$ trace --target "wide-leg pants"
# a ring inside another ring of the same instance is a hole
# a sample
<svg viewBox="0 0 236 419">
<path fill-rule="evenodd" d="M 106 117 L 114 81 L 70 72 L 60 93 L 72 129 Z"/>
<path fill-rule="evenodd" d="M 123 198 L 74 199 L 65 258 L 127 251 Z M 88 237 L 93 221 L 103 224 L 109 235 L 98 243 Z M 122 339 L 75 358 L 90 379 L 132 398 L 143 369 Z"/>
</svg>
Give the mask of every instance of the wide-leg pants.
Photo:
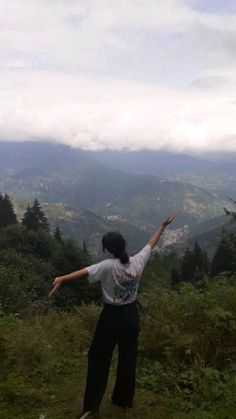
<svg viewBox="0 0 236 419">
<path fill-rule="evenodd" d="M 117 306 L 113 305 L 105 304 L 100 316 L 92 343 L 88 353 L 88 367 L 86 387 L 84 399 L 84 411 L 98 411 L 106 388 L 113 350 L 118 344 L 118 361 L 116 379 L 112 397 L 114 403 L 124 408 L 131 407 L 133 400 L 135 389 L 135 377 L 137 357 L 138 341 L 138 337 L 140 328 L 138 308 L 136 302 Z"/>
</svg>

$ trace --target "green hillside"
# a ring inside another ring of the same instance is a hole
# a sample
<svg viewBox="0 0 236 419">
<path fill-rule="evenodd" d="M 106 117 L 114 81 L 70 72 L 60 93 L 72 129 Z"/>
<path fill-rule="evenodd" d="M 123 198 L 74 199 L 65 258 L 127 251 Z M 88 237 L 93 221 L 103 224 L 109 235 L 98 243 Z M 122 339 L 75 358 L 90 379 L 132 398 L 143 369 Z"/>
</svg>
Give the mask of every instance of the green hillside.
<svg viewBox="0 0 236 419">
<path fill-rule="evenodd" d="M 72 238 L 79 246 L 83 247 L 84 242 L 85 242 L 89 252 L 93 258 L 98 259 L 104 257 L 101 245 L 101 239 L 104 234 L 109 231 L 119 231 L 123 234 L 127 241 L 130 253 L 135 253 L 143 247 L 147 241 L 149 237 L 148 233 L 126 222 L 116 219 L 109 219 L 109 217 L 102 217 L 97 215 L 90 211 L 80 208 L 72 207 L 61 203 L 59 204 L 42 204 L 43 210 L 47 216 L 52 232 L 58 224 L 64 238 Z M 19 220 L 21 218 L 28 203 L 26 200 L 13 199 L 14 207 Z"/>
<path fill-rule="evenodd" d="M 207 232 L 191 237 L 188 239 L 177 243 L 172 246 L 167 246 L 165 250 L 171 250 L 176 252 L 180 255 L 182 255 L 187 247 L 192 248 L 195 242 L 197 241 L 202 249 L 204 250 L 211 256 L 215 253 L 216 248 L 222 237 L 222 233 L 223 231 L 236 233 L 236 223 L 235 219 L 230 221 L 225 223 Z"/>
<path fill-rule="evenodd" d="M 218 171 L 214 173 L 207 173 L 209 174 L 200 173 L 196 174 L 192 173 L 184 174 L 186 173 L 181 173 L 170 176 L 168 178 L 174 181 L 184 182 L 188 182 L 201 188 L 203 184 L 205 189 L 212 193 L 217 195 L 223 199 L 230 197 L 236 197 L 236 172 Z"/>
<path fill-rule="evenodd" d="M 71 239 L 65 240 L 50 233 L 45 215 L 37 202 L 26 210 L 28 214 L 34 214 L 34 219 L 23 217 L 24 224 L 17 222 L 16 217 L 8 217 L 14 212 L 7 196 L 1 197 L 0 254 L 0 369 L 0 417 L 4 419 L 72 419 L 81 409 L 86 377 L 87 354 L 101 308 L 101 295 L 99 284 L 90 284 L 83 278 L 64 284 L 53 301 L 46 298 L 55 277 L 87 266 L 93 262 L 85 248 L 79 248 Z M 187 266 L 185 261 L 172 254 L 154 254 L 145 268 L 140 285 L 139 294 L 144 308 L 140 314 L 141 320 L 135 401 L 134 407 L 128 412 L 110 405 L 109 398 L 114 384 L 117 361 L 117 352 L 113 357 L 108 387 L 101 406 L 100 419 L 197 419 L 230 419 L 235 417 L 235 356 L 235 317 L 236 299 L 235 276 L 236 235 L 228 235 L 227 243 L 217 249 L 217 255 L 209 266 L 200 248 L 196 246 Z M 65 206 L 48 206 L 57 216 L 70 217 L 72 209 Z M 22 209 L 22 203 L 15 202 L 19 214 Z"/>
<path fill-rule="evenodd" d="M 93 159 L 81 150 L 73 150 L 68 147 L 46 144 L 23 143 L 17 144 L 3 145 L 0 161 L 0 190 L 17 197 L 32 201 L 36 197 L 40 202 L 53 203 L 63 203 L 67 205 L 85 209 L 93 212 L 101 216 L 109 217 L 120 220 L 142 230 L 151 231 L 170 213 L 177 213 L 174 228 L 182 228 L 186 226 L 190 229 L 200 222 L 223 214 L 223 207 L 227 204 L 214 195 L 201 188 L 186 183 L 176 182 L 152 176 L 128 174 L 104 165 Z"/>
</svg>

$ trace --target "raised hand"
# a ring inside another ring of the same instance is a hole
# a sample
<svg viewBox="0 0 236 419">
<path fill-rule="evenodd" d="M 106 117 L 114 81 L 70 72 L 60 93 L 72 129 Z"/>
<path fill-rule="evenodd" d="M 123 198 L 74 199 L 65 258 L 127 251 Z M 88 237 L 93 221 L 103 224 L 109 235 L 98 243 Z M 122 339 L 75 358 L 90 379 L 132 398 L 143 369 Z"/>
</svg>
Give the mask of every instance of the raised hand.
<svg viewBox="0 0 236 419">
<path fill-rule="evenodd" d="M 161 223 L 161 225 L 165 227 L 170 224 L 171 224 L 175 217 L 175 215 L 171 215 L 173 216 L 170 216 Z"/>
<path fill-rule="evenodd" d="M 156 245 L 164 231 L 167 225 L 169 225 L 174 220 L 175 216 L 176 215 L 171 215 L 173 216 L 170 216 L 162 222 L 160 226 L 156 232 L 153 235 L 148 242 L 148 243 L 152 249 L 155 245 Z"/>
</svg>

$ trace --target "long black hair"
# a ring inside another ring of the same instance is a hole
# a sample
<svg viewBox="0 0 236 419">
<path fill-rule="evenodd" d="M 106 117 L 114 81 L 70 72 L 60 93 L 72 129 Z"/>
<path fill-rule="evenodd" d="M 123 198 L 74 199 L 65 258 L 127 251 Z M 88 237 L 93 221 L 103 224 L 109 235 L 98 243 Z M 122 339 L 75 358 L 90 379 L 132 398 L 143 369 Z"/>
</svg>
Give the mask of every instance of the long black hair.
<svg viewBox="0 0 236 419">
<path fill-rule="evenodd" d="M 108 232 L 103 236 L 102 241 L 103 251 L 108 250 L 115 258 L 119 258 L 122 264 L 124 264 L 128 263 L 129 259 L 129 257 L 126 250 L 126 242 L 122 235 L 120 233 L 116 232 Z"/>
</svg>

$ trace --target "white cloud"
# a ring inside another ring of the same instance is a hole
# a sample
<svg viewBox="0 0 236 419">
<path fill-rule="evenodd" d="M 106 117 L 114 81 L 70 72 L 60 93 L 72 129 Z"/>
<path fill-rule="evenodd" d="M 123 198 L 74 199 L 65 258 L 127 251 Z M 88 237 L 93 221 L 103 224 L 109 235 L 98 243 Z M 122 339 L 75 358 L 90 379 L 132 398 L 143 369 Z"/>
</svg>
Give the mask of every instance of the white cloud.
<svg viewBox="0 0 236 419">
<path fill-rule="evenodd" d="M 38 75 L 29 71 L 18 79 L 18 73 L 12 73 L 8 80 L 11 89 L 5 85 L 0 98 L 1 113 L 0 126 L 0 138 L 5 139 L 29 139 L 33 137 L 63 142 L 77 146 L 96 148 L 108 147 L 117 148 L 129 146 L 133 148 L 147 147 L 154 148 L 166 147 L 178 149 L 214 149 L 227 148 L 227 144 L 221 144 L 222 138 L 230 138 L 235 135 L 235 141 L 230 143 L 230 147 L 236 148 L 236 131 L 235 127 L 236 105 L 232 93 L 226 96 L 195 92 L 183 92 L 166 89 L 153 85 L 113 80 L 114 79 L 93 80 L 76 76 L 54 75 L 48 73 Z"/>
<path fill-rule="evenodd" d="M 0 1 L 0 140 L 42 139 L 63 142 L 73 145 L 94 148 L 108 147 L 153 148 L 167 147 L 181 150 L 236 149 L 235 106 L 234 90 L 236 85 L 236 14 L 205 13 L 194 8 L 196 1 L 186 0 L 33 0 L 29 2 L 25 0 Z"/>
</svg>

